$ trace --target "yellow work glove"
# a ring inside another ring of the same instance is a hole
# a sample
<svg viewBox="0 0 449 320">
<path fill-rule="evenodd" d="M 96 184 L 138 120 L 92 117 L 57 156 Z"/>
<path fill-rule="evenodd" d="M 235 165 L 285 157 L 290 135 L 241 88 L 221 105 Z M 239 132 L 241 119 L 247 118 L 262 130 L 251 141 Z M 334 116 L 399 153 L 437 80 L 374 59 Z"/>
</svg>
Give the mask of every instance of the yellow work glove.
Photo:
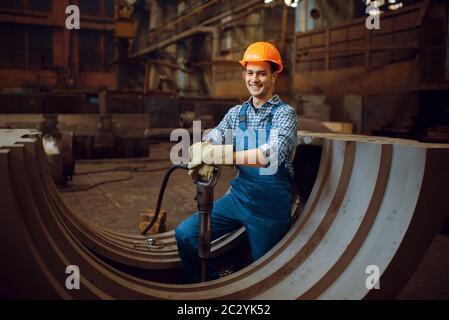
<svg viewBox="0 0 449 320">
<path fill-rule="evenodd" d="M 189 169 L 191 169 L 201 164 L 214 165 L 233 165 L 233 145 L 214 145 L 207 141 L 203 142 L 199 142 L 192 145 L 189 149 L 190 156 Z"/>
<path fill-rule="evenodd" d="M 188 171 L 188 175 L 192 178 L 193 181 L 203 180 L 204 181 L 208 181 L 212 178 L 215 167 L 208 165 L 203 164 L 193 168 Z"/>
<path fill-rule="evenodd" d="M 192 144 L 189 148 L 189 152 L 190 160 L 188 166 L 189 169 L 192 169 L 202 164 L 203 164 L 202 159 L 202 155 L 205 149 L 208 145 L 211 145 L 211 143 L 207 141 L 203 141 L 205 142 L 199 142 Z"/>
</svg>

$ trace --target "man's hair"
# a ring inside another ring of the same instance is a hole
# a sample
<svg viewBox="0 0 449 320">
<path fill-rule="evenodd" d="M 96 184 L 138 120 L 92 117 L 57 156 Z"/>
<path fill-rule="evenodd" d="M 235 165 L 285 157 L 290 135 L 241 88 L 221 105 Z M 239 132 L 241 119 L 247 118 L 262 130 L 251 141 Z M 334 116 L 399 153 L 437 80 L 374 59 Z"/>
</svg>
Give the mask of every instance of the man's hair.
<svg viewBox="0 0 449 320">
<path fill-rule="evenodd" d="M 270 61 L 267 62 L 270 64 L 271 73 L 273 73 L 279 70 L 279 66 L 275 63 Z"/>
</svg>

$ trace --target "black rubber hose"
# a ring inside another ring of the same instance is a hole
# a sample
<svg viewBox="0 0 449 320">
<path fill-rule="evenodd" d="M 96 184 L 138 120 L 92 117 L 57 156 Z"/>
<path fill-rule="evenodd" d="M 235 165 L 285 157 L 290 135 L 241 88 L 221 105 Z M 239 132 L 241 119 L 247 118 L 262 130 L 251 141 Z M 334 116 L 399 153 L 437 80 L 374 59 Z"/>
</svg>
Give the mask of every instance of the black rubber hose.
<svg viewBox="0 0 449 320">
<path fill-rule="evenodd" d="M 157 201 L 157 203 L 155 213 L 151 221 L 150 222 L 141 233 L 141 235 L 145 235 L 148 231 L 154 224 L 157 221 L 162 203 L 163 198 L 168 180 L 173 171 L 177 169 L 181 169 L 188 170 L 187 164 L 179 164 L 177 165 L 171 165 L 164 175 L 161 186 Z"/>
</svg>

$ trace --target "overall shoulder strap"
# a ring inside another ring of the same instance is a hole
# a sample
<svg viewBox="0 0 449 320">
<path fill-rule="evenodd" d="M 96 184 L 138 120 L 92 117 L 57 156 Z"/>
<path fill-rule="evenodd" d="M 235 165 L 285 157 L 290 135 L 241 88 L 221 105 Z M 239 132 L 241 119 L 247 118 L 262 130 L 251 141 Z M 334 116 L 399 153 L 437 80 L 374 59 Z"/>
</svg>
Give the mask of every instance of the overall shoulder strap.
<svg viewBox="0 0 449 320">
<path fill-rule="evenodd" d="M 273 107 L 268 117 L 266 128 L 268 132 L 269 131 L 270 131 L 272 127 L 272 121 L 274 117 L 276 111 L 279 109 L 280 105 L 279 104 L 274 106 Z"/>
<path fill-rule="evenodd" d="M 239 115 L 239 128 L 243 131 L 247 130 L 247 126 L 246 124 L 248 104 L 244 103 L 246 104 L 243 104 L 240 110 Z"/>
</svg>

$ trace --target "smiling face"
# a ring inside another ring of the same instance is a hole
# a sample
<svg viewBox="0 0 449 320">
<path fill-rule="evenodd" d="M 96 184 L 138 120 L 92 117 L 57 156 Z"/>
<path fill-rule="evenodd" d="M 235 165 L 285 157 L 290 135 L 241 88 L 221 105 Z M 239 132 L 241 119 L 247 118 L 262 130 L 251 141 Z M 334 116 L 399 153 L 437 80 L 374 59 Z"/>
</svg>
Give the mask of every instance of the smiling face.
<svg viewBox="0 0 449 320">
<path fill-rule="evenodd" d="M 246 68 L 246 85 L 251 95 L 256 98 L 261 99 L 265 99 L 267 100 L 272 97 L 272 93 L 274 89 L 274 85 L 277 78 L 277 73 L 273 73 L 271 70 L 271 65 L 267 62 L 248 62 Z"/>
</svg>

